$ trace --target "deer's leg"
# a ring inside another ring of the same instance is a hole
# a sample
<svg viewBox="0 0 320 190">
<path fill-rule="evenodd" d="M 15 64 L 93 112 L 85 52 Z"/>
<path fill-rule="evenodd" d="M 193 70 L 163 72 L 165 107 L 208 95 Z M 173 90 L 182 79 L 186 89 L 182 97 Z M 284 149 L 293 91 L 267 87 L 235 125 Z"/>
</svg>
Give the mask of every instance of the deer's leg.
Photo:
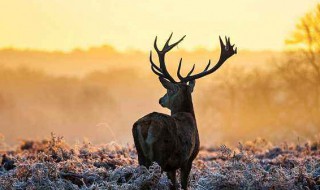
<svg viewBox="0 0 320 190">
<path fill-rule="evenodd" d="M 192 161 L 190 161 L 188 162 L 181 167 L 181 183 L 182 189 L 187 190 L 188 186 L 188 182 L 189 176 L 191 169 L 192 165 Z"/>
<path fill-rule="evenodd" d="M 176 170 L 171 170 L 173 171 L 168 171 L 167 174 L 168 178 L 170 179 L 172 184 L 170 186 L 170 190 L 176 190 Z"/>
<path fill-rule="evenodd" d="M 145 160 L 146 160 L 144 156 L 144 155 L 137 151 L 137 152 L 138 156 L 138 159 L 139 165 L 144 166 L 148 167 L 147 166 L 147 164 Z M 137 146 L 138 147 L 140 145 L 136 145 L 136 148 L 138 150 Z"/>
<path fill-rule="evenodd" d="M 137 151 L 138 157 L 138 159 L 139 165 L 143 165 L 147 167 L 146 159 L 143 153 L 143 152 L 139 139 L 139 135 L 137 129 L 138 128 L 134 126 L 132 130 L 134 141 L 135 146 Z"/>
</svg>

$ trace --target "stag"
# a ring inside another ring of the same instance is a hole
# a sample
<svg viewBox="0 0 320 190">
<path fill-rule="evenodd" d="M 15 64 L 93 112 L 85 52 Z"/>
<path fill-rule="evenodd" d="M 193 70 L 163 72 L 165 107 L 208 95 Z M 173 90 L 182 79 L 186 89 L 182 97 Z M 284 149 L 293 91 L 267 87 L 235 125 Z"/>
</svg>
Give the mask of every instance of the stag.
<svg viewBox="0 0 320 190">
<path fill-rule="evenodd" d="M 160 105 L 171 110 L 171 115 L 167 115 L 162 113 L 153 112 L 143 117 L 134 123 L 132 130 L 134 141 L 138 155 L 139 164 L 148 167 L 155 161 L 161 166 L 162 170 L 167 172 L 168 177 L 171 181 L 170 189 L 176 189 L 176 170 L 180 169 L 181 173 L 180 178 L 182 188 L 186 190 L 188 186 L 188 180 L 193 161 L 196 157 L 199 151 L 200 144 L 196 120 L 191 95 L 195 86 L 195 80 L 215 72 L 228 58 L 237 53 L 237 48 L 230 44 L 230 38 L 225 38 L 225 45 L 219 36 L 221 50 L 220 57 L 218 61 L 214 66 L 210 68 L 211 61 L 210 60 L 204 70 L 197 74 L 192 75 L 195 65 L 184 78 L 180 72 L 182 64 L 182 57 L 180 60 L 177 72 L 177 75 L 180 81 L 176 82 L 167 70 L 165 62 L 165 55 L 185 38 L 185 35 L 178 41 L 169 45 L 172 33 L 160 51 L 157 45 L 157 37 L 155 38 L 154 47 L 159 59 L 160 68 L 152 61 L 152 50 L 150 53 L 150 58 L 151 68 L 154 73 L 159 76 L 159 80 L 167 92 L 159 101 Z"/>
</svg>

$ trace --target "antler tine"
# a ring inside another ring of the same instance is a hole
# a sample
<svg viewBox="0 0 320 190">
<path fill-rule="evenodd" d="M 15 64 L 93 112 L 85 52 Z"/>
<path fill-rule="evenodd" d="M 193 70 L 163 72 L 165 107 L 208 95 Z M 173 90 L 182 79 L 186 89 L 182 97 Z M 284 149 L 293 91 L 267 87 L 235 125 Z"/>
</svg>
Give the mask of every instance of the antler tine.
<svg viewBox="0 0 320 190">
<path fill-rule="evenodd" d="M 170 45 L 169 44 L 170 41 L 173 35 L 173 33 L 171 33 L 168 39 L 164 45 L 163 49 L 161 50 L 158 49 L 157 44 L 157 35 L 154 42 L 154 46 L 155 50 L 159 53 L 165 54 L 166 53 L 179 44 L 186 36 L 185 34 L 179 41 L 178 41 Z"/>
<path fill-rule="evenodd" d="M 161 69 L 153 62 L 152 57 L 152 51 L 150 51 L 150 54 L 149 58 L 151 65 L 151 70 L 157 75 L 161 77 L 166 78 L 162 73 Z"/>
<path fill-rule="evenodd" d="M 177 71 L 177 75 L 180 80 L 184 79 L 183 78 L 181 74 L 180 73 L 182 62 L 182 58 L 180 58 L 179 65 Z"/>
<path fill-rule="evenodd" d="M 227 46 L 231 43 L 229 43 L 229 38 L 225 36 L 225 39 L 226 43 L 225 47 L 229 47 Z"/>
<path fill-rule="evenodd" d="M 151 70 L 157 75 L 161 77 L 166 78 L 162 73 L 157 71 L 154 66 L 151 66 Z"/>
<path fill-rule="evenodd" d="M 172 37 L 173 33 L 173 31 L 170 35 L 163 48 L 164 49 L 169 46 L 169 43 Z"/>
<path fill-rule="evenodd" d="M 206 71 L 207 71 L 210 66 L 211 62 L 210 58 L 209 61 L 205 69 L 203 70 Z"/>
<path fill-rule="evenodd" d="M 180 71 L 181 71 L 182 59 L 181 57 L 178 68 L 177 73 L 178 78 L 182 81 L 184 78 L 181 74 Z M 191 75 L 195 68 L 195 63 L 192 68 L 187 75 L 187 77 Z"/>
<path fill-rule="evenodd" d="M 191 75 L 195 68 L 195 63 L 192 68 L 187 75 L 187 77 Z"/>
<path fill-rule="evenodd" d="M 154 47 L 157 53 L 159 53 L 160 52 L 157 46 L 157 37 L 156 35 L 154 42 Z"/>
<path fill-rule="evenodd" d="M 211 60 L 209 60 L 209 62 L 203 72 L 193 75 L 191 75 L 191 74 L 194 69 L 194 67 L 185 78 L 180 75 L 181 64 L 179 64 L 178 72 L 178 76 L 181 81 L 182 82 L 186 82 L 194 80 L 210 74 L 214 72 L 229 58 L 235 54 L 237 54 L 237 48 L 233 49 L 234 45 L 231 45 L 230 40 L 230 38 L 225 37 L 226 44 L 224 44 L 220 36 L 219 35 L 220 46 L 221 50 L 220 57 L 217 63 L 210 69 L 209 69 L 211 62 Z"/>
<path fill-rule="evenodd" d="M 162 72 L 160 68 L 153 62 L 152 57 L 152 51 L 150 51 L 150 54 L 149 59 L 152 67 L 154 67 L 157 71 Z"/>
<path fill-rule="evenodd" d="M 221 40 L 221 36 L 219 36 L 220 46 L 221 50 L 226 48 L 225 47 L 225 46 L 222 39 Z"/>
<path fill-rule="evenodd" d="M 168 52 L 169 51 L 176 46 L 182 41 L 183 41 L 186 36 L 185 34 L 180 40 L 170 45 L 169 46 L 166 42 L 165 46 L 166 45 L 163 49 L 163 51 Z M 169 43 L 170 38 L 171 38 L 171 35 L 168 41 Z"/>
</svg>

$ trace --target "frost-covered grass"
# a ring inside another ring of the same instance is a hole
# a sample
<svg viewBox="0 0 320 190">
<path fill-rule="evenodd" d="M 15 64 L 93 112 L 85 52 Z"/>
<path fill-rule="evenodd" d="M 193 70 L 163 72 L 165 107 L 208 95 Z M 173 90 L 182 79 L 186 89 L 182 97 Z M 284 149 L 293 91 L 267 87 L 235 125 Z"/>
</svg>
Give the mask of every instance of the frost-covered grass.
<svg viewBox="0 0 320 190">
<path fill-rule="evenodd" d="M 62 139 L 52 136 L 51 140 L 35 141 L 25 141 L 16 151 L 2 151 L 0 175 L 0 189 L 125 189 L 167 189 L 170 182 L 167 178 L 166 174 L 161 172 L 161 168 L 155 163 L 149 168 L 138 166 L 136 151 L 133 146 L 120 146 L 114 143 L 96 146 L 86 143 L 80 146 L 71 147 L 64 143 Z M 231 149 L 223 145 L 219 147 L 203 147 L 194 163 L 190 177 L 190 189 L 202 190 L 207 189 L 320 189 L 320 142 L 310 142 L 302 146 L 285 144 L 274 146 L 262 139 L 243 144 L 239 143 L 238 147 Z"/>
</svg>

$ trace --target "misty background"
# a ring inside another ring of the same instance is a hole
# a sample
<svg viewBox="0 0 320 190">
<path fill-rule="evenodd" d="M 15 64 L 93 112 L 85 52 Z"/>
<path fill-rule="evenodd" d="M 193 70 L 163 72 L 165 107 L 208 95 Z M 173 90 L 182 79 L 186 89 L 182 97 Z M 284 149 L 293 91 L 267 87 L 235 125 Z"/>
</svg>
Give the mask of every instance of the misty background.
<svg viewBox="0 0 320 190">
<path fill-rule="evenodd" d="M 94 143 L 103 143 L 114 141 L 124 144 L 132 142 L 131 127 L 134 122 L 148 113 L 155 111 L 169 113 L 166 109 L 160 107 L 157 100 L 164 95 L 165 90 L 160 84 L 155 74 L 151 72 L 148 53 L 136 50 L 120 51 L 109 45 L 104 45 L 85 49 L 78 49 L 68 52 L 53 52 L 22 49 L 6 48 L 0 50 L 0 125 L 1 141 L 9 145 L 15 144 L 22 139 L 40 139 L 50 136 L 51 132 L 63 137 L 67 142 L 72 143 L 86 139 Z M 212 74 L 196 81 L 196 85 L 193 100 L 202 144 L 212 145 L 216 143 L 235 143 L 260 137 L 274 142 L 311 140 L 318 137 L 320 126 L 320 46 L 319 42 L 320 36 L 320 5 L 314 11 L 307 14 L 299 20 L 296 28 L 286 40 L 287 47 L 286 51 L 251 51 L 243 50 L 239 47 L 239 53 L 228 60 L 219 70 Z M 169 53 L 166 62 L 172 75 L 175 75 L 180 57 L 184 57 L 183 72 L 187 73 L 195 62 L 197 72 L 203 70 L 207 63 L 208 59 L 218 60 L 220 49 L 209 50 L 202 48 L 186 51 L 181 43 L 180 47 Z M 163 37 L 157 41 L 164 43 L 166 39 Z M 236 39 L 231 37 L 231 42 L 236 43 Z M 150 41 L 150 50 L 153 45 Z"/>
</svg>

